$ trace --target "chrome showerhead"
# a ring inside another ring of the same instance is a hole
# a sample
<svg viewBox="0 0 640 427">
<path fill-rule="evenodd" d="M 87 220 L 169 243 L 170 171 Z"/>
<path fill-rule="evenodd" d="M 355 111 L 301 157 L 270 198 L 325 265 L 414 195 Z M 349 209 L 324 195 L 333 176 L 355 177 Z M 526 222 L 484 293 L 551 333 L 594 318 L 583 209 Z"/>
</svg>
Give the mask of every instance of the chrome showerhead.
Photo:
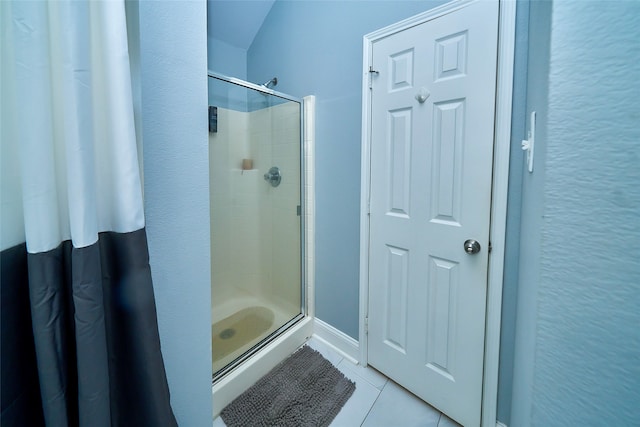
<svg viewBox="0 0 640 427">
<path fill-rule="evenodd" d="M 271 88 L 277 85 L 278 81 L 277 77 L 273 77 L 273 78 L 261 85 L 267 88 Z"/>
</svg>

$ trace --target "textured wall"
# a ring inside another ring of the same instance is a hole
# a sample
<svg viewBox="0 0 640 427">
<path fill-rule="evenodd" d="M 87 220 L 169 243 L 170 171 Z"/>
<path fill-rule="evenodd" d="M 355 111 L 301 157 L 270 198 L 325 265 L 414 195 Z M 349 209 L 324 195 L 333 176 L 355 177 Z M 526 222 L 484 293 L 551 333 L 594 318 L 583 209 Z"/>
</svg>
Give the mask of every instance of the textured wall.
<svg viewBox="0 0 640 427">
<path fill-rule="evenodd" d="M 640 175 L 638 99 L 640 95 L 640 2 L 580 2 L 558 1 L 549 4 L 532 2 L 529 108 L 539 111 L 536 165 L 532 176 L 524 177 L 520 304 L 525 311 L 518 317 L 519 341 L 517 348 L 512 425 L 636 425 L 640 419 L 640 309 L 640 245 Z M 549 22 L 551 26 L 550 38 L 545 41 L 543 35 Z M 535 48 L 535 39 L 550 49 Z"/>
<path fill-rule="evenodd" d="M 358 337 L 360 176 L 362 53 L 362 38 L 367 33 L 442 4 L 444 1 L 276 1 L 248 52 L 247 59 L 247 75 L 249 81 L 264 82 L 276 75 L 279 80 L 277 90 L 297 96 L 316 95 L 316 316 L 354 338 Z"/>
<path fill-rule="evenodd" d="M 211 392 L 209 191 L 209 176 L 207 126 L 207 74 L 206 1 L 170 2 L 140 1 L 141 91 L 145 178 L 145 205 L 151 266 L 158 311 L 159 330 L 173 408 L 179 424 L 185 426 L 210 426 L 212 409 Z"/>
</svg>

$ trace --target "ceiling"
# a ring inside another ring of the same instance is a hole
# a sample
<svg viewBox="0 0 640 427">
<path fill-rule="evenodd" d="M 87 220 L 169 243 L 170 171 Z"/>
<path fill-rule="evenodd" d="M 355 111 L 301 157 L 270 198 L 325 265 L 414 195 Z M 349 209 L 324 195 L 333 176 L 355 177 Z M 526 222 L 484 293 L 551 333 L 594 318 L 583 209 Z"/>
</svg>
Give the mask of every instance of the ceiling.
<svg viewBox="0 0 640 427">
<path fill-rule="evenodd" d="M 271 8 L 276 0 L 207 0 L 208 10 L 208 37 L 214 38 L 236 47 L 247 50 L 250 46 L 254 38 Z"/>
</svg>

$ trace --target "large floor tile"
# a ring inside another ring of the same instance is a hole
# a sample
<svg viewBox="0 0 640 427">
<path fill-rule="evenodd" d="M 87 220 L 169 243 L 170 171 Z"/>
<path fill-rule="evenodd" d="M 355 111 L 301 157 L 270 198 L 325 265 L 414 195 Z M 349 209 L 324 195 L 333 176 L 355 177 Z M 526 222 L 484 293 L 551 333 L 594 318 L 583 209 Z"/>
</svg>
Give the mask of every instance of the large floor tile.
<svg viewBox="0 0 640 427">
<path fill-rule="evenodd" d="M 356 365 L 352 363 L 347 359 L 343 359 L 337 367 L 342 370 L 347 370 L 351 371 L 360 376 L 371 384 L 379 390 L 382 390 L 388 379 L 388 378 L 374 369 L 369 367 L 364 368 L 360 365 Z"/>
<path fill-rule="evenodd" d="M 461 427 L 461 425 L 447 417 L 446 415 L 442 414 L 439 422 L 438 427 Z"/>
<path fill-rule="evenodd" d="M 435 409 L 411 394 L 401 387 L 389 380 L 381 392 L 379 396 L 365 420 L 363 427 L 385 427 L 392 426 L 415 427 L 437 427 L 440 416 L 440 412 Z"/>
<path fill-rule="evenodd" d="M 356 384 L 356 389 L 352 395 L 338 414 L 331 424 L 332 427 L 349 427 L 360 426 L 364 421 L 372 406 L 380 394 L 379 390 L 362 377 L 357 374 L 352 370 L 343 368 L 344 363 L 340 363 L 337 367 L 344 375 Z"/>
</svg>

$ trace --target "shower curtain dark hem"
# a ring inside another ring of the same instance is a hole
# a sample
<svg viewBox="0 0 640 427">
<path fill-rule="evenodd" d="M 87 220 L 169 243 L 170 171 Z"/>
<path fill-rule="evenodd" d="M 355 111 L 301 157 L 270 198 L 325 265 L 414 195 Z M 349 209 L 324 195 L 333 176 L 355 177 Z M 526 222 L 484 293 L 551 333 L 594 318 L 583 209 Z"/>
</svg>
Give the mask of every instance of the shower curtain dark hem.
<svg viewBox="0 0 640 427">
<path fill-rule="evenodd" d="M 157 324 L 157 316 L 148 253 L 146 233 L 144 228 L 130 233 L 101 232 L 97 244 L 82 248 L 74 248 L 69 240 L 50 251 L 27 255 L 29 292 L 38 376 L 44 416 L 47 425 L 86 426 L 177 426 L 176 420 L 171 409 L 169 392 L 161 350 Z"/>
<path fill-rule="evenodd" d="M 26 244 L 22 243 L 0 252 L 0 327 L 1 348 L 0 365 L 0 423 L 2 427 L 44 426 L 34 347 L 28 289 L 28 273 Z"/>
</svg>

